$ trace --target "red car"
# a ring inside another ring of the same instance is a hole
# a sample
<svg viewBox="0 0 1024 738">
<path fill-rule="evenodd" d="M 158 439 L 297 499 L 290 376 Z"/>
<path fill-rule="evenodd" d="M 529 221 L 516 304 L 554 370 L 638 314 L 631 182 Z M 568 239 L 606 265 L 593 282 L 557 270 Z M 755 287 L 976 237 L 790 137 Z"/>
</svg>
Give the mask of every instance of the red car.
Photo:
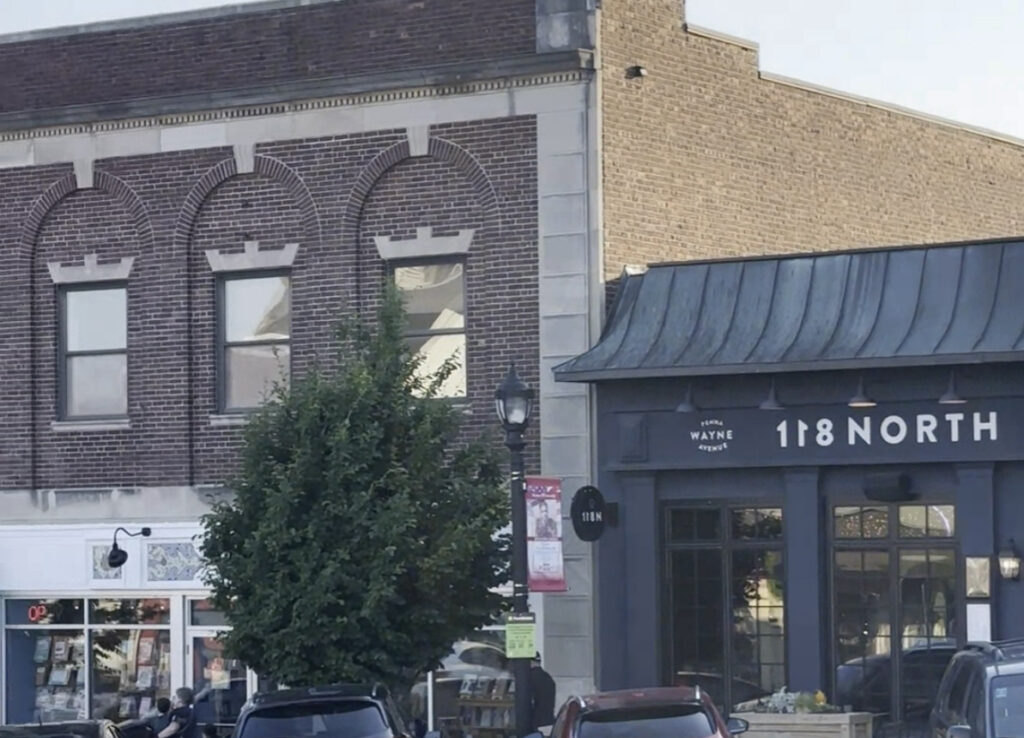
<svg viewBox="0 0 1024 738">
<path fill-rule="evenodd" d="M 604 692 L 584 697 L 571 697 L 561 708 L 552 727 L 550 738 L 728 738 L 746 731 L 750 726 L 744 719 L 732 718 L 727 722 L 722 718 L 709 696 L 697 687 L 667 687 Z"/>
</svg>

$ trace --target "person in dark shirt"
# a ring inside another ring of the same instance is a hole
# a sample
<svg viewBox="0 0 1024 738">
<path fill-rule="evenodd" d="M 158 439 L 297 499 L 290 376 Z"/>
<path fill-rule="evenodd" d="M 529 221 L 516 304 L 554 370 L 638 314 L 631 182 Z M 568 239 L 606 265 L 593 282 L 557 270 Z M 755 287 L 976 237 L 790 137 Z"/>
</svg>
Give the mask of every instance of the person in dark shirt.
<svg viewBox="0 0 1024 738">
<path fill-rule="evenodd" d="M 148 718 L 146 722 L 150 727 L 154 735 L 159 735 L 168 725 L 170 721 L 171 701 L 165 697 L 157 698 L 156 705 L 156 714 Z"/>
<path fill-rule="evenodd" d="M 531 665 L 530 678 L 530 689 L 532 696 L 532 730 L 537 730 L 544 727 L 550 726 L 554 723 L 555 717 L 556 685 L 551 675 L 542 668 L 540 654 L 537 652 Z"/>
<path fill-rule="evenodd" d="M 158 738 L 199 738 L 197 723 L 193 711 L 194 693 L 190 688 L 182 687 L 176 691 L 168 725 L 158 734 Z"/>
</svg>

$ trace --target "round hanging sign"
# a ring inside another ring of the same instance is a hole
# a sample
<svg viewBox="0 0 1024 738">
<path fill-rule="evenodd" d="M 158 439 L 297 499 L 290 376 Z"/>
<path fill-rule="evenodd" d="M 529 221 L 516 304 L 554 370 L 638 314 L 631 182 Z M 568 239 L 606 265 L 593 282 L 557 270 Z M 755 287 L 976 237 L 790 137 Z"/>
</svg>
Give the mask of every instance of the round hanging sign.
<svg viewBox="0 0 1024 738">
<path fill-rule="evenodd" d="M 602 494 L 596 487 L 587 485 L 578 489 L 573 498 L 570 510 L 570 515 L 574 530 L 580 540 L 590 542 L 598 540 L 605 530 L 607 512 L 605 501 Z"/>
</svg>

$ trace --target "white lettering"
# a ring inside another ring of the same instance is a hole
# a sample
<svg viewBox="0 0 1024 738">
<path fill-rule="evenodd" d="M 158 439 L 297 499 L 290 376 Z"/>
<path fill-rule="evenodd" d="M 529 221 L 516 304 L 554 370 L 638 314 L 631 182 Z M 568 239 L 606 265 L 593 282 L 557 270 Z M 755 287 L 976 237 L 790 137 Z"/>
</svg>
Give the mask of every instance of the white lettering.
<svg viewBox="0 0 1024 738">
<path fill-rule="evenodd" d="M 907 434 L 907 423 L 899 416 L 892 415 L 886 417 L 880 425 L 880 434 L 884 441 L 893 445 L 901 443 L 905 438 Z M 890 429 L 891 426 L 895 426 L 897 430 L 894 434 Z"/>
<path fill-rule="evenodd" d="M 806 436 L 809 426 L 804 421 L 800 420 L 797 423 L 797 446 L 803 448 L 806 444 Z"/>
<path fill-rule="evenodd" d="M 988 414 L 988 420 L 983 422 L 981 419 L 981 413 L 977 412 L 973 413 L 973 437 L 975 442 L 981 441 L 981 431 L 987 431 L 989 435 L 989 440 L 993 441 L 997 440 L 997 413 L 991 410 Z"/>
<path fill-rule="evenodd" d="M 780 448 L 786 448 L 788 444 L 787 437 L 787 421 L 783 419 L 778 425 L 776 429 L 779 434 L 779 444 Z"/>
<path fill-rule="evenodd" d="M 960 423 L 965 417 L 963 413 L 947 413 L 944 418 L 950 423 L 950 438 L 953 443 L 959 442 L 960 436 Z"/>
<path fill-rule="evenodd" d="M 825 418 L 817 420 L 817 430 L 816 441 L 819 446 L 827 447 L 833 443 L 834 439 L 833 428 L 833 424 L 830 419 Z"/>
<path fill-rule="evenodd" d="M 701 432 L 699 431 L 691 431 L 690 435 L 693 441 L 697 441 L 701 440 Z"/>
<path fill-rule="evenodd" d="M 848 417 L 848 444 L 852 446 L 856 444 L 856 439 L 859 438 L 868 445 L 871 445 L 871 417 L 863 417 L 860 425 L 855 417 Z"/>
<path fill-rule="evenodd" d="M 938 443 L 934 432 L 937 426 L 937 418 L 933 415 L 929 414 L 917 415 L 917 443 L 924 443 L 926 436 L 930 443 Z"/>
</svg>

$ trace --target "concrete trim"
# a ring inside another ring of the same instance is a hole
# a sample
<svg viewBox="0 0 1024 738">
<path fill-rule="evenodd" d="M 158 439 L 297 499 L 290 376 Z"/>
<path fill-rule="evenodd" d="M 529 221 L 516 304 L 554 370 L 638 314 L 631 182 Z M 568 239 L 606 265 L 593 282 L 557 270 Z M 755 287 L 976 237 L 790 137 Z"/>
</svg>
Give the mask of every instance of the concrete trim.
<svg viewBox="0 0 1024 738">
<path fill-rule="evenodd" d="M 751 51 L 759 52 L 759 45 L 757 42 L 708 28 L 687 23 L 684 23 L 683 28 L 684 32 L 697 36 L 706 38 L 738 46 Z"/>
<path fill-rule="evenodd" d="M 429 152 L 429 127 L 424 124 L 419 126 L 412 126 L 406 129 L 409 147 L 409 153 L 411 157 L 418 157 L 427 156 Z"/>
<path fill-rule="evenodd" d="M 94 160 L 91 158 L 78 158 L 73 163 L 74 171 L 76 182 L 77 189 L 90 189 L 94 187 Z"/>
<path fill-rule="evenodd" d="M 135 129 L 195 122 L 223 122 L 238 119 L 373 103 L 384 103 L 577 81 L 590 77 L 594 68 L 593 53 L 585 49 L 540 55 L 534 54 L 486 62 L 454 63 L 371 74 L 338 76 L 204 93 L 194 93 L 107 103 L 65 106 L 0 114 L 0 131 L 17 132 L 0 138 L 6 140 L 111 130 Z"/>
<path fill-rule="evenodd" d="M 62 284 L 113 281 L 127 281 L 134 262 L 134 257 L 123 257 L 117 263 L 99 264 L 97 254 L 93 253 L 84 256 L 84 266 L 71 266 L 65 265 L 60 262 L 48 262 L 47 266 L 53 284 Z"/>
<path fill-rule="evenodd" d="M 255 144 L 251 143 L 237 143 L 233 145 L 233 156 L 235 161 L 237 174 L 251 174 L 255 172 Z"/>
<path fill-rule="evenodd" d="M 223 253 L 215 249 L 204 251 L 211 271 L 216 272 L 225 272 L 287 268 L 292 266 L 298 250 L 298 243 L 286 244 L 282 249 L 274 249 L 260 250 L 258 241 L 245 241 L 243 253 Z"/>
<path fill-rule="evenodd" d="M 210 426 L 217 427 L 235 427 L 248 425 L 250 421 L 250 415 L 238 413 L 232 414 L 211 414 L 209 417 Z"/>
<path fill-rule="evenodd" d="M 474 229 L 460 230 L 456 236 L 434 236 L 432 227 L 418 227 L 416 238 L 397 240 L 387 236 L 376 236 L 374 239 L 380 258 L 386 261 L 401 259 L 409 259 L 451 255 L 459 255 L 468 253 L 474 233 Z"/>
<path fill-rule="evenodd" d="M 51 421 L 51 430 L 55 432 L 101 432 L 127 430 L 131 428 L 130 421 L 127 417 L 122 419 L 86 420 L 77 420 Z"/>
</svg>

